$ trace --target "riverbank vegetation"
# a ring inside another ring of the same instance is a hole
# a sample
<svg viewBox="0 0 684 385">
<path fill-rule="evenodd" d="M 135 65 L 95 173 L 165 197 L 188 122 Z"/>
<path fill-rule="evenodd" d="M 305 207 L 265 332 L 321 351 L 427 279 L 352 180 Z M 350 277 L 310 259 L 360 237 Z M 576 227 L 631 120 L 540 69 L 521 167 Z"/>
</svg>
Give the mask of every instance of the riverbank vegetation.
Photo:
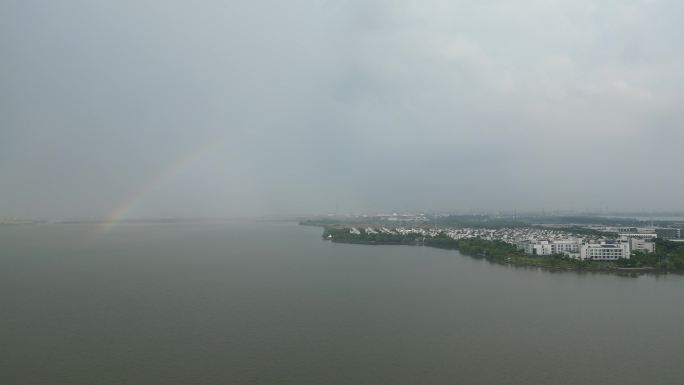
<svg viewBox="0 0 684 385">
<path fill-rule="evenodd" d="M 524 266 L 529 266 L 553 269 L 592 271 L 684 271 L 684 244 L 661 240 L 657 241 L 656 252 L 651 254 L 637 253 L 630 259 L 623 259 L 616 261 L 597 261 L 572 259 L 564 255 L 538 256 L 527 255 L 513 245 L 500 241 L 491 241 L 478 238 L 454 239 L 442 233 L 435 236 L 422 236 L 414 234 L 392 234 L 382 233 L 370 234 L 362 231 L 357 234 L 351 233 L 349 228 L 330 226 L 324 228 L 323 238 L 334 242 L 358 244 L 379 245 L 417 245 L 456 250 L 463 254 L 497 263 Z"/>
<path fill-rule="evenodd" d="M 660 239 L 656 239 L 656 253 L 649 253 L 637 252 L 632 255 L 630 259 L 623 259 L 616 262 L 617 266 L 625 268 L 637 268 L 650 267 L 658 270 L 673 271 L 684 271 L 684 243 L 680 242 L 674 242 Z"/>
</svg>

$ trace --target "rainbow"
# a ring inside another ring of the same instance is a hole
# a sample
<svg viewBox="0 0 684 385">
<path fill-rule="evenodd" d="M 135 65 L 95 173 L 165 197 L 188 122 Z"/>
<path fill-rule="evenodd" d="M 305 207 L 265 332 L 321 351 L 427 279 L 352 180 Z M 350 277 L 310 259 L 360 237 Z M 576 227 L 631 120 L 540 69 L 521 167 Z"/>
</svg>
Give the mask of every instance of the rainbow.
<svg viewBox="0 0 684 385">
<path fill-rule="evenodd" d="M 98 233 L 102 234 L 108 232 L 113 226 L 129 216 L 130 213 L 135 210 L 148 194 L 186 169 L 200 157 L 206 153 L 218 147 L 221 143 L 220 141 L 212 141 L 207 144 L 200 146 L 196 149 L 185 154 L 163 168 L 152 178 L 140 188 L 131 193 L 106 216 L 99 226 Z"/>
</svg>

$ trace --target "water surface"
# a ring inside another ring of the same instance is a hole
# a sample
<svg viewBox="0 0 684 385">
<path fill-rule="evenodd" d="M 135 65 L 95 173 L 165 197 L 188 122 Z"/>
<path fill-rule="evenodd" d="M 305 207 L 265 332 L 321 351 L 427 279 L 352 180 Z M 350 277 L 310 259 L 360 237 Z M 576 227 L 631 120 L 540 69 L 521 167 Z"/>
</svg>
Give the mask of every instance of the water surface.
<svg viewBox="0 0 684 385">
<path fill-rule="evenodd" d="M 372 246 L 335 244 L 320 240 L 321 229 L 288 223 L 238 222 L 226 223 L 124 224 L 103 233 L 93 225 L 3 226 L 0 230 L 0 384 L 136 385 L 163 384 L 356 384 L 681 384 L 684 377 L 684 277 L 678 275 L 627 277 L 597 274 L 557 273 L 495 265 L 445 250 L 406 246 Z"/>
</svg>

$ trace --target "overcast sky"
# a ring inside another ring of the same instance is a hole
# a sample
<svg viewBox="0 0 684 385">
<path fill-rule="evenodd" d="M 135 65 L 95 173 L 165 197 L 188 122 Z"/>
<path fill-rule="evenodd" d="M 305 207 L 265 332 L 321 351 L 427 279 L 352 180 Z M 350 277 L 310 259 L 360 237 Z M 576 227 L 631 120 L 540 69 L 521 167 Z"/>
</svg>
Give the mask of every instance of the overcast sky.
<svg viewBox="0 0 684 385">
<path fill-rule="evenodd" d="M 682 1 L 632 0 L 508 0 L 218 1 L 136 0 L 132 1 L 6 0 L 0 2 L 0 217 L 41 218 L 106 217 L 117 211 L 124 217 L 185 216 L 231 216 L 366 211 L 433 210 L 684 209 L 684 30 Z"/>
</svg>

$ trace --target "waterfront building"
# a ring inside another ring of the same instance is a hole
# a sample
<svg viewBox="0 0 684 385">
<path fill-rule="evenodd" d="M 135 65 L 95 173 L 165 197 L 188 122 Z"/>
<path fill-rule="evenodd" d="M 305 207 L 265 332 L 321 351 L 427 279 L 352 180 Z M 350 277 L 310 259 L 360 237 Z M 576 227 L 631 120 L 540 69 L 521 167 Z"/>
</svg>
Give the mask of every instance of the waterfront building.
<svg viewBox="0 0 684 385">
<path fill-rule="evenodd" d="M 552 242 L 552 254 L 565 254 L 578 253 L 580 250 L 581 240 L 577 239 L 570 239 L 566 240 L 557 240 Z"/>
<path fill-rule="evenodd" d="M 585 244 L 580 247 L 580 258 L 583 260 L 596 260 L 613 261 L 621 258 L 628 259 L 630 258 L 630 246 L 629 242 L 605 241 L 604 242 L 591 244 Z"/>
<path fill-rule="evenodd" d="M 527 243 L 524 250 L 526 254 L 543 256 L 546 255 L 553 255 L 552 250 L 551 243 L 546 240 L 542 240 L 544 241 L 539 241 Z"/>
<path fill-rule="evenodd" d="M 636 238 L 628 238 L 629 245 L 632 252 L 637 251 L 647 253 L 651 253 L 655 252 L 655 243 L 651 241 L 644 239 L 634 237 Z"/>
<path fill-rule="evenodd" d="M 526 241 L 517 243 L 518 248 L 523 250 L 527 254 L 545 256 L 557 254 L 564 254 L 569 255 L 578 253 L 580 249 L 581 243 L 581 239 L 564 239 L 562 240 L 546 240 Z"/>
</svg>

